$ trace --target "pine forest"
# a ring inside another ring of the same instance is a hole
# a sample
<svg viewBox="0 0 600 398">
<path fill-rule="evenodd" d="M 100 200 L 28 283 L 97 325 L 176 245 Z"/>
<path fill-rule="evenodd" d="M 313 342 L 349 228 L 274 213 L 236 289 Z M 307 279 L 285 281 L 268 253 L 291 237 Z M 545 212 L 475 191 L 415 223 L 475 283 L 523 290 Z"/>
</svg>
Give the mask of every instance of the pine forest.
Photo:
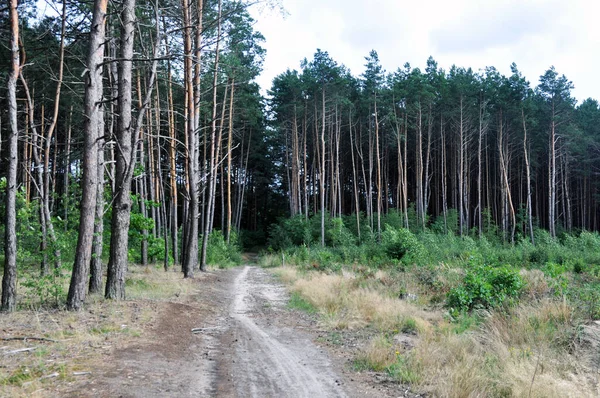
<svg viewBox="0 0 600 398">
<path fill-rule="evenodd" d="M 371 339 L 353 356 L 354 370 L 381 372 L 397 384 L 433 396 L 588 396 L 598 394 L 597 377 L 600 295 L 600 107 L 596 99 L 573 97 L 574 84 L 554 66 L 526 78 L 514 62 L 506 75 L 493 66 L 478 70 L 462 66 L 440 67 L 432 55 L 423 69 L 406 64 L 385 71 L 375 49 L 364 55 L 364 72 L 356 75 L 322 48 L 277 75 L 269 88 L 257 84 L 266 54 L 263 35 L 256 30 L 250 7 L 279 10 L 277 1 L 209 0 L 46 1 L 46 13 L 40 13 L 41 2 L 9 0 L 0 7 L 0 204 L 3 279 L 0 322 L 18 312 L 58 311 L 65 316 L 96 306 L 138 300 L 142 290 L 175 283 L 196 283 L 200 290 L 212 282 L 203 275 L 252 261 L 275 273 L 291 292 L 289 308 L 310 313 L 332 337 L 365 327 Z M 0 376 L 0 388 L 26 388 L 10 374 Z M 399 346 L 397 335 L 410 336 L 409 348 Z"/>
</svg>

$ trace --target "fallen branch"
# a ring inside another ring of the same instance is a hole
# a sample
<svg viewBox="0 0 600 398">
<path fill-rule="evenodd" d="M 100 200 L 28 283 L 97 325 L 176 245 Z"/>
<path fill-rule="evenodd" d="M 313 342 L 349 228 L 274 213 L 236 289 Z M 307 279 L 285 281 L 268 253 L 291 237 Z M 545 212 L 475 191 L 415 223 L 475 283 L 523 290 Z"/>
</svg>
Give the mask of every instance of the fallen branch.
<svg viewBox="0 0 600 398">
<path fill-rule="evenodd" d="M 47 379 L 57 377 L 61 374 L 58 373 L 57 372 L 41 377 L 40 380 L 43 379 Z"/>
<path fill-rule="evenodd" d="M 9 355 L 24 352 L 32 351 L 36 349 L 38 347 L 28 347 L 30 348 L 26 348 L 18 349 L 14 350 L 5 352 L 4 355 Z"/>
<path fill-rule="evenodd" d="M 218 329 L 218 327 L 207 327 L 205 328 L 195 328 L 191 329 L 191 332 L 195 334 L 201 333 L 208 330 Z"/>
<path fill-rule="evenodd" d="M 5 341 L 23 340 L 24 341 L 30 340 L 41 341 L 53 342 L 57 342 L 57 340 L 50 339 L 41 337 L 6 337 L 4 338 L 0 338 L 0 340 Z"/>
<path fill-rule="evenodd" d="M 78 376 L 91 374 L 93 372 L 87 371 L 81 371 L 79 372 L 73 372 L 73 376 Z"/>
</svg>

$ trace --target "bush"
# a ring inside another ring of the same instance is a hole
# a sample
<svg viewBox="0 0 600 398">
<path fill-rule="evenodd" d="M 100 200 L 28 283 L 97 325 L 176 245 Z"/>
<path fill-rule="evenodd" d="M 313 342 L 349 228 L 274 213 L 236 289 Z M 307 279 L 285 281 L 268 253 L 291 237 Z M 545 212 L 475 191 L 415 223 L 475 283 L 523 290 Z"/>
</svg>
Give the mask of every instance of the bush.
<svg viewBox="0 0 600 398">
<path fill-rule="evenodd" d="M 207 251 L 207 264 L 216 265 L 222 268 L 241 263 L 242 259 L 237 243 L 238 237 L 233 231 L 230 237 L 230 245 L 227 244 L 221 231 L 219 230 L 213 230 L 209 236 Z"/>
<path fill-rule="evenodd" d="M 501 306 L 509 300 L 517 298 L 523 286 L 523 281 L 519 273 L 515 270 L 506 267 L 494 268 L 486 266 L 477 266 L 467 271 L 467 273 L 461 285 L 455 288 L 451 289 L 447 296 L 446 305 L 450 310 L 453 316 L 459 313 L 479 308 L 495 308 Z"/>
<path fill-rule="evenodd" d="M 351 246 L 355 245 L 356 241 L 354 236 L 345 226 L 341 218 L 333 218 L 331 221 L 332 227 L 326 231 L 329 239 L 334 247 L 342 247 Z"/>
<path fill-rule="evenodd" d="M 405 228 L 400 228 L 396 229 L 386 224 L 384 232 L 382 234 L 382 244 L 388 256 L 392 259 L 402 260 L 403 263 L 408 264 L 421 264 L 424 262 L 426 253 L 425 248 L 412 232 Z"/>
</svg>

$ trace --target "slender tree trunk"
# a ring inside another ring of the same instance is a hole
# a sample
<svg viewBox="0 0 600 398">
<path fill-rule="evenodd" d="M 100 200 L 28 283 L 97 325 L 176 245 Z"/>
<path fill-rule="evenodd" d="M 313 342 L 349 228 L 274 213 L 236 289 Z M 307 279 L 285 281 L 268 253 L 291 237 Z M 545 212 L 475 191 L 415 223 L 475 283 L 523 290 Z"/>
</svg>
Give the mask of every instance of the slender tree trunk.
<svg viewBox="0 0 600 398">
<path fill-rule="evenodd" d="M 69 188 L 71 169 L 70 150 L 71 152 L 71 143 L 72 123 L 73 105 L 71 105 L 69 113 L 69 122 L 67 129 L 66 148 L 65 152 L 64 175 L 64 198 L 63 202 L 64 212 L 63 216 L 64 218 L 64 229 L 66 233 L 68 226 L 69 213 L 70 207 Z"/>
<path fill-rule="evenodd" d="M 326 118 L 325 105 L 325 87 L 322 87 L 322 121 L 320 142 L 321 142 L 320 174 L 319 178 L 320 188 L 320 199 L 321 221 L 321 246 L 324 247 L 325 245 L 325 176 L 326 172 L 325 151 L 325 122 Z"/>
<path fill-rule="evenodd" d="M 556 221 L 556 217 L 555 213 L 556 209 L 556 127 L 554 107 L 554 99 L 552 105 L 552 120 L 550 128 L 549 151 L 549 177 L 548 181 L 549 185 L 548 206 L 548 224 L 549 232 L 552 237 L 556 237 L 555 225 Z"/>
<path fill-rule="evenodd" d="M 229 111 L 228 143 L 227 144 L 227 213 L 226 236 L 226 241 L 229 245 L 231 236 L 232 218 L 231 180 L 232 166 L 232 151 L 233 129 L 233 118 L 234 114 L 233 110 L 234 102 L 234 98 L 235 78 L 231 78 L 231 89 Z"/>
<path fill-rule="evenodd" d="M 376 166 L 377 200 L 377 238 L 379 242 L 381 239 L 381 230 L 382 192 L 381 183 L 382 185 L 381 161 L 380 157 L 379 130 L 379 123 L 377 107 L 377 99 L 375 94 L 374 99 L 374 106 L 375 128 L 375 138 L 376 160 L 377 164 Z"/>
<path fill-rule="evenodd" d="M 104 146 L 105 142 L 104 135 L 104 113 L 103 108 L 101 105 L 99 110 L 98 137 L 98 153 L 97 174 L 96 201 L 93 246 L 93 253 L 90 266 L 90 272 L 89 293 L 100 293 L 102 290 L 102 278 L 103 274 L 102 257 L 103 252 L 104 212 L 104 190 L 105 186 L 104 171 Z"/>
<path fill-rule="evenodd" d="M 215 142 L 216 138 L 217 94 L 217 88 L 219 61 L 221 33 L 222 1 L 218 0 L 218 12 L 217 41 L 215 51 L 215 59 L 213 79 L 213 105 L 210 147 L 210 157 L 209 159 L 210 167 L 208 200 L 206 214 L 206 218 L 204 224 L 204 232 L 202 238 L 202 246 L 200 268 L 201 271 L 206 271 L 206 259 L 209 235 L 211 231 L 212 222 L 214 214 L 213 214 L 215 195 L 218 150 L 217 152 L 216 148 L 217 142 Z"/>
<path fill-rule="evenodd" d="M 169 161 L 170 169 L 169 173 L 170 187 L 170 227 L 171 241 L 173 249 L 173 257 L 175 264 L 179 264 L 179 253 L 178 230 L 179 223 L 178 218 L 178 189 L 176 171 L 176 157 L 177 143 L 175 133 L 175 116 L 173 96 L 172 77 L 171 64 L 169 60 L 167 64 L 168 70 L 168 113 L 169 147 Z M 165 40 L 166 52 L 170 54 L 169 46 L 168 35 L 164 34 Z M 162 23 L 165 30 L 167 24 Z"/>
<path fill-rule="evenodd" d="M 529 158 L 527 144 L 527 129 L 525 116 L 523 108 L 522 110 L 521 108 L 524 137 L 523 142 L 524 158 L 526 169 L 527 200 L 527 208 L 528 228 L 532 244 L 535 245 L 535 241 L 533 228 L 532 205 L 531 180 L 531 175 Z"/>
<path fill-rule="evenodd" d="M 446 151 L 446 142 L 444 129 L 443 116 L 440 116 L 440 126 L 441 148 L 441 173 L 442 205 L 442 209 L 444 221 L 444 233 L 448 234 L 447 215 L 448 210 L 447 191 Z"/>
<path fill-rule="evenodd" d="M 416 150 L 415 154 L 416 160 L 416 209 L 418 223 L 420 224 L 421 228 L 424 228 L 424 209 L 423 186 L 423 160 L 422 137 L 422 107 L 420 101 L 417 104 L 416 135 Z"/>
<path fill-rule="evenodd" d="M 6 186 L 6 208 L 4 260 L 4 267 L 2 283 L 2 294 L 0 310 L 12 312 L 16 310 L 17 291 L 16 287 L 17 279 L 16 259 L 17 253 L 16 220 L 16 200 L 18 156 L 18 132 L 16 86 L 20 71 L 19 47 L 18 43 L 19 37 L 19 25 L 17 7 L 17 0 L 9 0 L 9 11 L 11 38 L 11 68 L 7 83 L 7 92 L 8 112 L 10 131 L 8 145 L 9 158 Z"/>
<path fill-rule="evenodd" d="M 355 204 L 355 210 L 357 230 L 357 234 L 359 242 L 361 241 L 360 220 L 360 214 L 359 193 L 357 177 L 355 156 L 354 155 L 353 131 L 352 120 L 352 114 L 350 110 L 349 115 L 349 127 L 350 145 L 351 157 L 352 161 L 353 181 L 354 200 Z"/>
<path fill-rule="evenodd" d="M 107 5 L 107 0 L 95 0 L 91 27 L 87 68 L 87 79 L 84 103 L 84 153 L 83 162 L 82 197 L 80 208 L 79 233 L 75 257 L 67 301 L 67 307 L 72 310 L 79 310 L 84 302 L 88 286 L 89 268 L 92 251 L 97 191 L 98 145 L 97 139 L 99 119 L 102 115 L 100 110 L 102 94 L 102 68 L 105 40 L 105 20 Z"/>
</svg>

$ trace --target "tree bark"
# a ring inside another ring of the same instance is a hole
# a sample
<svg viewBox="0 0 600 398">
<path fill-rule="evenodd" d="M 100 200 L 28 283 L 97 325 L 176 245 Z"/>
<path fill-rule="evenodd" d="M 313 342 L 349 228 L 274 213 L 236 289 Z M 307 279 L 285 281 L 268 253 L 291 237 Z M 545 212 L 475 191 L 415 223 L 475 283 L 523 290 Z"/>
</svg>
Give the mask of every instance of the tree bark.
<svg viewBox="0 0 600 398">
<path fill-rule="evenodd" d="M 10 131 L 9 135 L 8 148 L 9 157 L 6 187 L 6 203 L 5 250 L 4 268 L 2 284 L 2 296 L 0 310 L 5 311 L 16 311 L 17 292 L 16 287 L 17 280 L 16 257 L 17 253 L 16 220 L 16 201 L 18 154 L 18 135 L 17 112 L 16 83 L 20 72 L 19 45 L 19 25 L 17 7 L 17 0 L 9 0 L 9 7 L 11 38 L 11 70 L 8 77 L 7 86 L 7 92 L 8 111 Z"/>
<path fill-rule="evenodd" d="M 83 304 L 86 296 L 93 239 L 97 190 L 97 165 L 98 145 L 97 138 L 98 132 L 97 128 L 101 114 L 100 110 L 102 94 L 102 68 L 105 40 L 105 20 L 107 5 L 107 0 L 95 0 L 90 37 L 87 67 L 87 81 L 84 102 L 85 119 L 84 124 L 84 156 L 83 161 L 82 198 L 80 208 L 79 233 L 75 258 L 67 300 L 67 308 L 71 310 L 79 310 Z"/>
<path fill-rule="evenodd" d="M 215 53 L 215 59 L 213 79 L 213 105 L 211 131 L 209 162 L 210 166 L 209 173 L 209 183 L 208 202 L 206 208 L 206 217 L 204 221 L 204 230 L 202 238 L 202 246 L 200 266 L 201 271 L 206 271 L 206 259 L 209 235 L 211 230 L 214 213 L 215 196 L 217 165 L 217 158 L 218 154 L 216 138 L 217 126 L 216 127 L 217 105 L 217 87 L 220 49 L 221 31 L 222 1 L 218 0 L 217 38 Z"/>
</svg>

